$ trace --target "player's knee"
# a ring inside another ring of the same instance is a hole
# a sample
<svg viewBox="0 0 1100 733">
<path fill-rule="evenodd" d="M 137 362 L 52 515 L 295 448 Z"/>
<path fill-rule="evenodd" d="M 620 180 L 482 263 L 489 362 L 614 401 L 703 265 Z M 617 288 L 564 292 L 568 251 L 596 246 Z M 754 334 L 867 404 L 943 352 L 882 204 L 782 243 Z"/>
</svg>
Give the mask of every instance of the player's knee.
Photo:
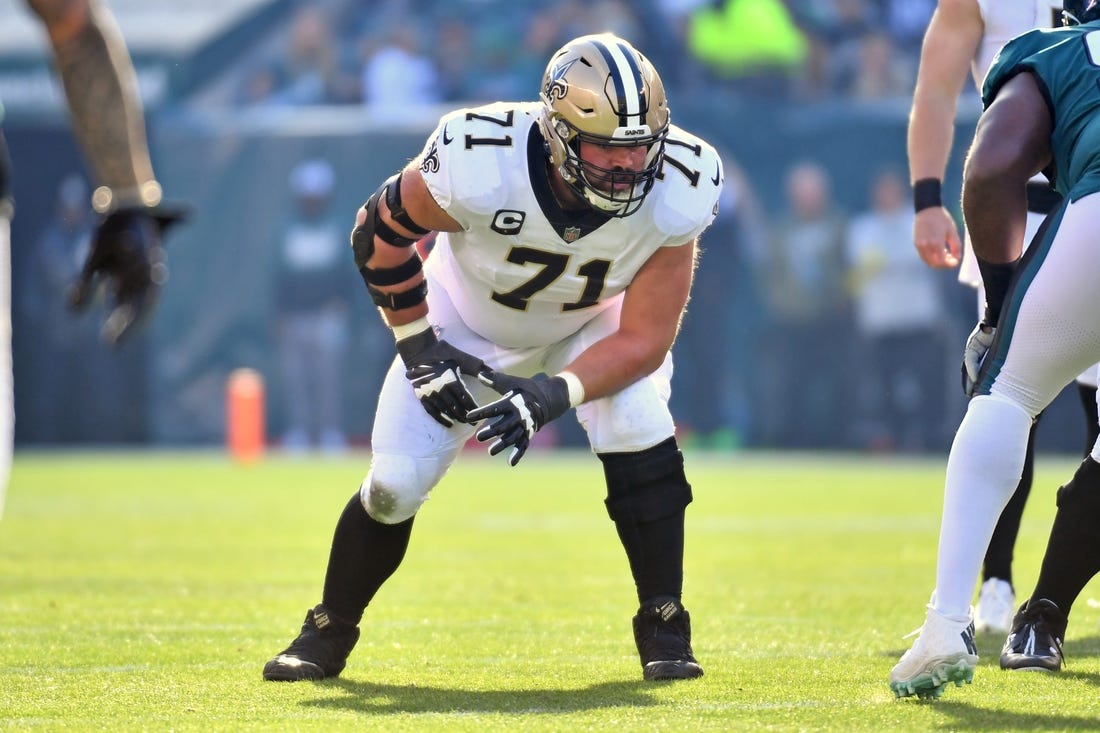
<svg viewBox="0 0 1100 733">
<path fill-rule="evenodd" d="M 1100 464 L 1091 458 L 1085 458 L 1079 466 L 1072 479 L 1059 489 L 1057 493 L 1057 505 L 1060 510 L 1069 510 L 1095 513 L 1100 513 Z"/>
<path fill-rule="evenodd" d="M 417 459 L 408 456 L 375 454 L 372 460 L 371 469 L 360 489 L 360 499 L 367 513 L 378 522 L 385 524 L 397 524 L 414 516 L 430 491 L 431 485 L 425 480 Z"/>
<path fill-rule="evenodd" d="M 631 520 L 635 523 L 653 522 L 673 516 L 683 511 L 692 500 L 691 488 L 686 478 L 682 453 L 678 449 L 675 438 L 671 437 L 655 446 L 641 451 L 625 453 L 602 453 L 598 455 L 603 463 L 608 493 L 605 503 L 609 515 L 613 521 Z"/>
</svg>

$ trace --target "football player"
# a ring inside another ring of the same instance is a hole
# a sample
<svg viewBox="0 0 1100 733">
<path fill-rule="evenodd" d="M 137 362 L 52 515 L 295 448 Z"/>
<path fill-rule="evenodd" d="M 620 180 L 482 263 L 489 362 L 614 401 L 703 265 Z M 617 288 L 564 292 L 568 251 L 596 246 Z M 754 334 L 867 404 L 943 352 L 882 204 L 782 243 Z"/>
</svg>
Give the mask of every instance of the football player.
<svg viewBox="0 0 1100 733">
<path fill-rule="evenodd" d="M 890 673 L 890 684 L 896 695 L 938 696 L 949 681 L 960 685 L 971 680 L 977 661 L 969 603 L 981 560 L 996 518 L 1009 499 L 1021 472 L 1031 423 L 1067 383 L 1100 356 L 1100 332 L 1094 322 L 1100 307 L 1100 261 L 1095 256 L 1095 222 L 1100 213 L 1100 55 L 1100 8 L 1097 0 L 1066 2 L 1068 28 L 1030 31 L 1006 44 L 995 58 L 981 89 L 985 111 L 980 118 L 964 171 L 963 198 L 964 216 L 986 292 L 986 311 L 966 346 L 965 364 L 974 394 L 955 439 L 948 462 L 936 584 L 919 637 Z M 1100 551 L 1094 537 L 1100 514 L 1100 440 L 1059 493 L 1059 520 L 1052 532 L 1073 536 L 1078 553 L 1075 571 L 1087 579 L 1100 568 Z M 1027 181 L 1042 169 L 1064 199 L 1049 216 L 1021 260 L 1027 210 Z M 1049 610 L 1053 603 L 1037 601 L 1028 628 L 1019 629 L 1021 647 L 1036 655 L 1060 656 L 1061 632 Z M 1012 636 L 1005 650 L 1012 655 Z"/>
<path fill-rule="evenodd" d="M 926 34 L 908 129 L 908 150 L 916 216 L 914 223 L 914 243 L 923 260 L 931 267 L 952 267 L 959 265 L 960 243 L 955 220 L 942 203 L 939 191 L 952 146 L 957 103 L 968 73 L 978 88 L 997 51 L 1010 39 L 1032 29 L 1060 26 L 1062 9 L 1061 0 L 940 0 Z M 1008 634 L 1016 607 L 1012 571 L 1013 553 L 1022 515 L 1032 485 L 1034 458 L 1034 434 L 1038 419 L 1032 427 L 1020 483 L 997 523 L 984 559 L 981 588 L 975 614 L 975 631 Z M 1028 184 L 1028 212 L 1024 243 L 1030 242 L 1044 217 L 1060 202 L 1045 176 L 1038 174 Z M 1077 390 L 1086 416 L 1086 453 L 1100 432 L 1097 416 L 1096 368 L 1091 366 L 1077 377 Z M 986 298 L 971 245 L 962 250 L 959 281 L 976 289 L 980 318 Z"/>
<path fill-rule="evenodd" d="M 374 424 L 370 472 L 337 521 L 321 603 L 308 611 L 299 636 L 263 668 L 268 680 L 319 679 L 339 675 L 356 641 L 365 607 L 402 560 L 416 513 L 473 434 L 516 466 L 538 430 L 573 407 L 605 472 L 606 508 L 626 551 L 640 604 L 632 624 L 645 680 L 693 678 L 704 672 L 692 652 L 689 616 L 681 603 L 685 509 L 692 498 L 668 405 L 672 367 L 670 352 L 691 287 L 697 239 L 714 218 L 723 179 L 722 163 L 711 145 L 670 123 L 665 91 L 652 63 L 623 39 L 604 34 L 579 37 L 555 52 L 546 69 L 538 103 L 498 103 L 445 115 L 418 157 L 379 188 L 357 213 L 352 243 L 357 265 L 375 304 L 394 333 L 398 353 L 382 388 Z M 412 245 L 431 230 L 439 233 L 431 256 L 423 264 Z"/>
<path fill-rule="evenodd" d="M 150 308 L 166 273 L 161 254 L 161 230 L 181 215 L 159 207 L 161 194 L 148 154 L 141 101 L 129 54 L 108 7 L 97 0 L 28 0 L 28 5 L 43 23 L 65 91 L 72 124 L 98 184 L 91 203 L 101 215 L 80 277 L 68 295 L 71 305 L 78 310 L 89 305 L 100 281 L 105 281 L 113 295 L 114 305 L 101 331 L 106 341 L 116 344 Z M 11 353 L 10 245 L 10 220 L 14 210 L 10 193 L 10 177 L 3 139 L 0 135 L 0 515 L 11 461 L 14 422 Z"/>
</svg>

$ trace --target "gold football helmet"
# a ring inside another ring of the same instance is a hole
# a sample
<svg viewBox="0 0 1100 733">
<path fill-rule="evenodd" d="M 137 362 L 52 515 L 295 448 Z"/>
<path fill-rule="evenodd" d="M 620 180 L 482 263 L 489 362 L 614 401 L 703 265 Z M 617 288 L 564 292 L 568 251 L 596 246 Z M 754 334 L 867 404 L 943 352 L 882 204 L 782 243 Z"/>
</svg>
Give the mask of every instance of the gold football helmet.
<svg viewBox="0 0 1100 733">
<path fill-rule="evenodd" d="M 540 96 L 544 108 L 538 124 L 548 145 L 552 164 L 573 190 L 594 208 L 612 216 L 627 216 L 637 210 L 652 187 L 664 154 L 664 140 L 669 126 L 669 113 L 663 84 L 652 64 L 629 43 L 609 33 L 579 37 L 569 42 L 553 55 L 544 74 Z M 604 168 L 582 160 L 579 151 L 581 141 L 604 146 L 644 146 L 647 150 L 643 170 L 619 170 Z"/>
</svg>

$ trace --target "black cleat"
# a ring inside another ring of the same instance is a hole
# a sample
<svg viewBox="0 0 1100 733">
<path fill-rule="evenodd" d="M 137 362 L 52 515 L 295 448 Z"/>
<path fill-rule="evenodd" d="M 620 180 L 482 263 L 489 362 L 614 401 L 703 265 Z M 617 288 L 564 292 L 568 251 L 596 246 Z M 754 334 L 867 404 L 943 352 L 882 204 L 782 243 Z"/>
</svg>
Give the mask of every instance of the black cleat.
<svg viewBox="0 0 1100 733">
<path fill-rule="evenodd" d="M 338 628 L 338 624 L 331 618 L 324 606 L 320 604 L 307 612 L 300 634 L 286 649 L 265 664 L 263 674 L 264 680 L 285 681 L 318 680 L 339 675 L 346 665 L 346 660 L 358 640 L 360 632 L 357 626 Z"/>
<path fill-rule="evenodd" d="M 661 680 L 692 679 L 703 675 L 703 670 L 694 657 L 690 642 L 691 636 L 689 614 L 678 601 L 670 597 L 660 597 L 644 603 L 633 620 L 634 635 L 643 668 L 644 680 Z"/>
<path fill-rule="evenodd" d="M 1068 621 L 1066 617 L 1054 603 L 1047 599 L 1030 600 L 1020 607 L 1013 620 L 1012 630 L 1005 643 L 1000 658 L 1001 669 L 1014 670 L 1059 672 L 1064 664 L 1062 645 Z"/>
</svg>

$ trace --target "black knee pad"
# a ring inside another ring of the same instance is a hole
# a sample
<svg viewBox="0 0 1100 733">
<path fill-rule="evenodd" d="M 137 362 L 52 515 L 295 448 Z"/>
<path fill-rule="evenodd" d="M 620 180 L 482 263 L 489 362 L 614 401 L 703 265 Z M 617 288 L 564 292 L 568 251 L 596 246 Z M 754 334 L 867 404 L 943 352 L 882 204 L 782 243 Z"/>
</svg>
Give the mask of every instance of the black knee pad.
<svg viewBox="0 0 1100 733">
<path fill-rule="evenodd" d="M 1091 458 L 1085 458 L 1079 466 L 1072 479 L 1057 491 L 1057 506 L 1062 509 L 1100 513 L 1100 465 Z"/>
<path fill-rule="evenodd" d="M 608 493 L 605 503 L 610 518 L 615 522 L 632 519 L 636 523 L 652 522 L 667 518 L 683 511 L 692 500 L 691 488 L 685 476 L 683 456 L 673 437 L 651 448 L 639 452 L 597 454 L 603 463 Z"/>
</svg>

